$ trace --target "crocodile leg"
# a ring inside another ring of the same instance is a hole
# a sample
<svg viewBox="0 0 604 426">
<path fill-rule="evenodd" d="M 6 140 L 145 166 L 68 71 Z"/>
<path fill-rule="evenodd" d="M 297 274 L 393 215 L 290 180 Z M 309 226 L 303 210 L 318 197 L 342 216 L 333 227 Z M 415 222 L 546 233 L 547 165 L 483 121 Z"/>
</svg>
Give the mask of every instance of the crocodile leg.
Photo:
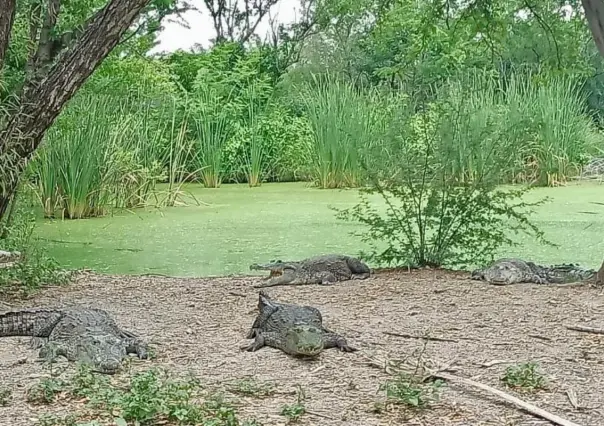
<svg viewBox="0 0 604 426">
<path fill-rule="evenodd" d="M 352 274 L 352 279 L 355 279 L 362 280 L 366 279 L 370 277 L 370 273 L 362 273 L 358 274 Z"/>
<path fill-rule="evenodd" d="M 257 351 L 263 347 L 267 346 L 282 350 L 286 352 L 288 351 L 284 344 L 283 336 L 279 333 L 273 332 L 257 332 L 254 341 L 249 346 L 244 346 L 240 349 L 252 352 Z"/>
<path fill-rule="evenodd" d="M 126 348 L 126 354 L 136 354 L 139 359 L 148 359 L 148 348 L 146 344 L 145 344 L 137 338 L 131 338 L 133 337 L 124 339 L 124 341 Z"/>
<path fill-rule="evenodd" d="M 55 362 L 58 357 L 62 356 L 66 358 L 70 361 L 76 361 L 76 357 L 70 355 L 63 344 L 53 341 L 48 341 L 42 345 L 39 351 L 39 358 L 43 361 L 51 363 Z"/>
<path fill-rule="evenodd" d="M 267 346 L 265 341 L 265 337 L 264 336 L 270 333 L 262 333 L 258 331 L 259 332 L 256 332 L 254 341 L 251 344 L 243 346 L 239 349 L 244 350 L 249 352 L 253 352 L 258 350 L 265 346 Z"/>
<path fill-rule="evenodd" d="M 338 334 L 333 332 L 329 332 L 324 334 L 324 349 L 334 348 L 338 348 L 344 352 L 353 352 L 358 350 L 356 347 L 349 346 L 345 338 Z"/>
</svg>

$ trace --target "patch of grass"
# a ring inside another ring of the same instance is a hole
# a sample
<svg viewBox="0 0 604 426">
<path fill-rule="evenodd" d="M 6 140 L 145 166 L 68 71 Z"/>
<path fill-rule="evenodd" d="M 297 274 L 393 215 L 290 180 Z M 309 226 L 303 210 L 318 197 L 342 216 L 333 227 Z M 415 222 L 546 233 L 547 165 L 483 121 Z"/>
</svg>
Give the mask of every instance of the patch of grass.
<svg viewBox="0 0 604 426">
<path fill-rule="evenodd" d="M 8 220 L 0 238 L 0 249 L 22 254 L 12 267 L 0 268 L 0 291 L 7 293 L 13 293 L 18 292 L 25 296 L 32 291 L 46 285 L 59 285 L 69 283 L 72 272 L 61 269 L 55 259 L 50 256 L 40 242 L 32 238 L 36 225 L 35 213 L 27 208 L 17 200 L 17 206 Z"/>
<path fill-rule="evenodd" d="M 298 388 L 297 399 L 296 403 L 292 404 L 287 404 L 282 407 L 280 413 L 282 416 L 286 417 L 289 423 L 295 423 L 307 412 L 306 408 L 304 404 L 305 394 L 302 388 L 299 386 Z"/>
<path fill-rule="evenodd" d="M 534 362 L 528 362 L 511 366 L 509 366 L 506 370 L 502 378 L 501 379 L 508 387 L 521 390 L 528 392 L 533 392 L 539 390 L 547 389 L 547 382 L 543 374 L 538 369 L 538 364 Z"/>
<path fill-rule="evenodd" d="M 5 406 L 9 405 L 12 399 L 12 391 L 4 386 L 0 386 L 0 406 Z"/>
<path fill-rule="evenodd" d="M 77 415 L 69 414 L 62 416 L 51 414 L 41 415 L 38 421 L 38 426 L 95 426 L 99 423 L 86 423 L 78 422 L 79 418 Z"/>
<path fill-rule="evenodd" d="M 228 387 L 229 391 L 237 394 L 259 398 L 261 398 L 273 395 L 275 391 L 273 384 L 268 382 L 259 382 L 253 379 L 243 379 L 238 381 L 237 381 Z"/>
<path fill-rule="evenodd" d="M 67 383 L 59 379 L 51 377 L 52 378 L 45 378 L 41 380 L 28 389 L 26 393 L 26 401 L 35 405 L 40 405 L 49 404 L 55 401 L 60 393 L 65 392 L 67 388 Z"/>
<path fill-rule="evenodd" d="M 414 376 L 401 373 L 393 379 L 391 379 L 380 385 L 380 391 L 385 392 L 385 402 L 381 404 L 377 403 L 375 408 L 378 412 L 386 409 L 390 406 L 402 406 L 409 409 L 424 409 L 429 407 L 431 403 L 436 402 L 439 397 L 439 392 L 444 384 L 442 380 L 437 380 L 427 383 L 423 383 Z"/>
<path fill-rule="evenodd" d="M 233 406 L 220 395 L 205 392 L 199 382 L 194 379 L 173 379 L 164 371 L 153 369 L 137 373 L 120 383 L 116 383 L 107 376 L 94 373 L 86 365 L 80 365 L 75 375 L 68 380 L 45 379 L 33 386 L 28 394 L 28 402 L 49 404 L 57 400 L 60 393 L 64 398 L 86 403 L 86 417 L 110 419 L 118 426 L 133 424 L 144 425 L 169 423 L 173 424 L 211 426 L 229 426 L 258 425 L 254 418 L 242 423 Z M 59 421 L 45 424 L 68 425 L 59 419 L 50 419 L 46 421 Z M 74 419 L 81 417 L 76 413 L 72 413 Z"/>
</svg>

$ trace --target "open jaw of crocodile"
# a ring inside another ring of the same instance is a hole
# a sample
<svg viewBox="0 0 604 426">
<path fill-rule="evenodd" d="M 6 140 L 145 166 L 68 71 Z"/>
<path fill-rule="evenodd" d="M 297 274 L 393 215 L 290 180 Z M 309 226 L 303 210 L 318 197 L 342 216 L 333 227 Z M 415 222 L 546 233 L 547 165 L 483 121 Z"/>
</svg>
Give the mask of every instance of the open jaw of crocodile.
<svg viewBox="0 0 604 426">
<path fill-rule="evenodd" d="M 351 256 L 336 254 L 328 254 L 315 256 L 298 261 L 275 261 L 265 264 L 256 264 L 250 265 L 250 270 L 266 270 L 270 271 L 269 277 L 265 278 L 262 283 L 253 286 L 256 288 L 262 288 L 283 285 L 300 285 L 311 284 L 330 285 L 340 281 L 356 279 L 365 279 L 371 277 L 371 269 L 361 260 Z"/>
</svg>

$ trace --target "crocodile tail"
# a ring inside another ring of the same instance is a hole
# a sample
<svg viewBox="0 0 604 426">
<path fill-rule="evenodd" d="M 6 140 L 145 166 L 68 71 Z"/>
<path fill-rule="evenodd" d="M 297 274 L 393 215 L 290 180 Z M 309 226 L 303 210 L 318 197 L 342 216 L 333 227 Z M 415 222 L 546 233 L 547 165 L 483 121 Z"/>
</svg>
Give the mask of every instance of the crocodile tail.
<svg viewBox="0 0 604 426">
<path fill-rule="evenodd" d="M 62 315 L 60 311 L 46 310 L 32 310 L 30 311 L 14 311 L 5 313 L 0 315 L 0 337 L 19 336 L 48 337 L 47 336 Z"/>
</svg>

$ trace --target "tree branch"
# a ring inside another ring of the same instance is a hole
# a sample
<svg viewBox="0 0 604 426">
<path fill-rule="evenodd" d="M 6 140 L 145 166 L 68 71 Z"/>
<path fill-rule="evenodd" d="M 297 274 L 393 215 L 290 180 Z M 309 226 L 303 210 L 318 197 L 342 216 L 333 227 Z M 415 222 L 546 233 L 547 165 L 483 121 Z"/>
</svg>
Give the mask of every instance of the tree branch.
<svg viewBox="0 0 604 426">
<path fill-rule="evenodd" d="M 3 163 L 0 178 L 0 219 L 5 213 L 11 194 L 15 191 L 18 179 L 29 159 L 39 145 L 47 129 L 51 126 L 63 107 L 117 44 L 123 35 L 150 0 L 111 0 L 104 8 L 96 14 L 88 27 L 77 41 L 74 47 L 61 55 L 46 77 L 40 81 L 34 78 L 27 81 L 19 104 L 19 110 L 12 114 L 4 130 L 0 132 L 0 158 Z"/>
<path fill-rule="evenodd" d="M 601 56 L 604 56 L 604 3 L 600 0 L 581 0 L 590 29 L 595 43 Z"/>
</svg>

